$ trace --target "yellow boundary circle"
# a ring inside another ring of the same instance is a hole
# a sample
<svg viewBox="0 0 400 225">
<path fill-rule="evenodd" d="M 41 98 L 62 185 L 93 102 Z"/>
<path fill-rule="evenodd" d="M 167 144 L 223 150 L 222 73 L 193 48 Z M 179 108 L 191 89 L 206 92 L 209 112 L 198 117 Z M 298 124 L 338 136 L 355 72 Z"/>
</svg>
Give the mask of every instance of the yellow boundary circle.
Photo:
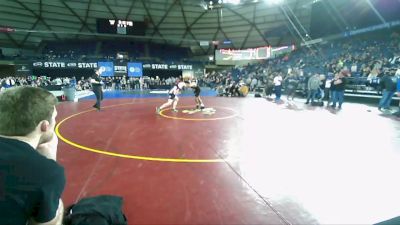
<svg viewBox="0 0 400 225">
<path fill-rule="evenodd" d="M 170 119 L 180 120 L 193 121 L 211 121 L 228 119 L 233 118 L 239 115 L 238 112 L 232 109 L 224 107 L 214 107 L 217 108 L 221 108 L 229 110 L 233 112 L 234 112 L 234 114 L 229 116 L 216 118 L 189 118 L 179 117 L 169 116 L 164 114 L 165 111 L 171 110 L 171 108 L 164 109 L 160 111 L 160 115 L 163 117 Z M 181 107 L 176 107 L 179 108 L 184 108 L 188 107 L 183 106 Z"/>
<path fill-rule="evenodd" d="M 58 123 L 55 128 L 55 132 L 60 139 L 66 143 L 77 148 L 88 151 L 101 154 L 117 157 L 133 159 L 149 161 L 167 162 L 182 163 L 217 163 L 224 162 L 224 159 L 192 159 L 172 158 L 167 158 L 151 157 L 139 156 L 123 154 L 115 153 L 99 149 L 92 148 L 78 144 L 66 138 L 59 132 L 61 125 L 70 119 L 78 116 L 82 114 L 94 111 L 96 110 L 92 109 L 74 114 L 65 118 Z M 104 107 L 102 108 L 109 108 L 121 106 L 131 104 L 139 104 L 137 103 L 124 103 L 126 104 L 121 104 Z"/>
</svg>

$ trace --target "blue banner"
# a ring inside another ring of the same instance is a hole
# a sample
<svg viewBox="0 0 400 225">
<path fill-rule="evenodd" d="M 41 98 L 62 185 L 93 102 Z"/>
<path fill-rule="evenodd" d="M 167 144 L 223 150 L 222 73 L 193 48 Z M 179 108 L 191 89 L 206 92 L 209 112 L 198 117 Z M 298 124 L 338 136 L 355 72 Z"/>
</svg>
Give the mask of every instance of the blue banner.
<svg viewBox="0 0 400 225">
<path fill-rule="evenodd" d="M 400 92 L 400 77 L 398 77 L 397 80 L 397 92 Z"/>
<path fill-rule="evenodd" d="M 143 75 L 143 68 L 142 63 L 129 62 L 127 65 L 128 67 L 128 76 L 137 77 L 142 77 Z"/>
<path fill-rule="evenodd" d="M 113 62 L 98 62 L 98 68 L 99 68 L 101 72 L 101 76 L 114 76 L 114 66 Z"/>
</svg>

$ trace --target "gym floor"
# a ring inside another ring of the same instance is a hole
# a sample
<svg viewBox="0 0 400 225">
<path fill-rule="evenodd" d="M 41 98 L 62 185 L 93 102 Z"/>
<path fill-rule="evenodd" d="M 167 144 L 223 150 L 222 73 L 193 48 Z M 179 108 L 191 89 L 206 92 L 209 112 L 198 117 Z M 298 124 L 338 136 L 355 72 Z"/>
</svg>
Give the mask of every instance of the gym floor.
<svg viewBox="0 0 400 225">
<path fill-rule="evenodd" d="M 304 100 L 300 99 L 289 105 L 285 103 L 277 104 L 262 98 L 202 97 L 207 109 L 202 112 L 194 111 L 194 96 L 182 97 L 178 104 L 179 112 L 175 113 L 168 109 L 157 115 L 154 109 L 166 101 L 167 95 L 153 98 L 142 96 L 131 98 L 126 95 L 107 95 L 103 102 L 101 112 L 93 109 L 94 100 L 90 98 L 76 102 L 63 102 L 58 105 L 58 125 L 56 130 L 60 139 L 58 160 L 65 167 L 67 182 L 63 198 L 66 206 L 84 197 L 106 194 L 122 196 L 124 200 L 124 211 L 130 224 L 372 224 L 400 215 L 400 181 L 397 176 L 400 169 L 400 124 L 398 118 L 384 115 L 375 108 L 363 104 L 345 103 L 341 111 L 320 107 L 312 107 L 304 104 Z"/>
</svg>

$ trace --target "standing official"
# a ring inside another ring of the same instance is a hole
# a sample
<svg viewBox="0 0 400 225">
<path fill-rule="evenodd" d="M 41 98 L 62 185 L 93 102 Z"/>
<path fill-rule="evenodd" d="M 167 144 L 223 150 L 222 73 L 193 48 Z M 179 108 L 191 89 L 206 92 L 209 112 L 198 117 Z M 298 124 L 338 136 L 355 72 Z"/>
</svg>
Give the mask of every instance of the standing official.
<svg viewBox="0 0 400 225">
<path fill-rule="evenodd" d="M 94 76 L 91 79 L 91 81 L 92 89 L 96 97 L 96 103 L 92 106 L 95 108 L 100 111 L 101 107 L 101 102 L 103 99 L 103 94 L 102 85 L 103 83 L 100 76 L 102 72 L 102 70 L 100 69 L 96 69 L 95 72 Z"/>
</svg>

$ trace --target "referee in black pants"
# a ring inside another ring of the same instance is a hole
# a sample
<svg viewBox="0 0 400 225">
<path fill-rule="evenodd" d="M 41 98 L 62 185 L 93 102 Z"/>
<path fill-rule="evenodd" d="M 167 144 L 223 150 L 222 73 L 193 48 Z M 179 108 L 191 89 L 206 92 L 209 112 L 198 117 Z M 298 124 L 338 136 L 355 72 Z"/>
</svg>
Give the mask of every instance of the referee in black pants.
<svg viewBox="0 0 400 225">
<path fill-rule="evenodd" d="M 96 107 L 99 112 L 101 108 L 101 102 L 103 99 L 103 94 L 102 85 L 103 83 L 100 76 L 101 74 L 101 73 L 100 69 L 96 69 L 95 72 L 94 76 L 91 79 L 92 89 L 96 97 L 96 102 L 93 106 L 95 109 Z"/>
</svg>

